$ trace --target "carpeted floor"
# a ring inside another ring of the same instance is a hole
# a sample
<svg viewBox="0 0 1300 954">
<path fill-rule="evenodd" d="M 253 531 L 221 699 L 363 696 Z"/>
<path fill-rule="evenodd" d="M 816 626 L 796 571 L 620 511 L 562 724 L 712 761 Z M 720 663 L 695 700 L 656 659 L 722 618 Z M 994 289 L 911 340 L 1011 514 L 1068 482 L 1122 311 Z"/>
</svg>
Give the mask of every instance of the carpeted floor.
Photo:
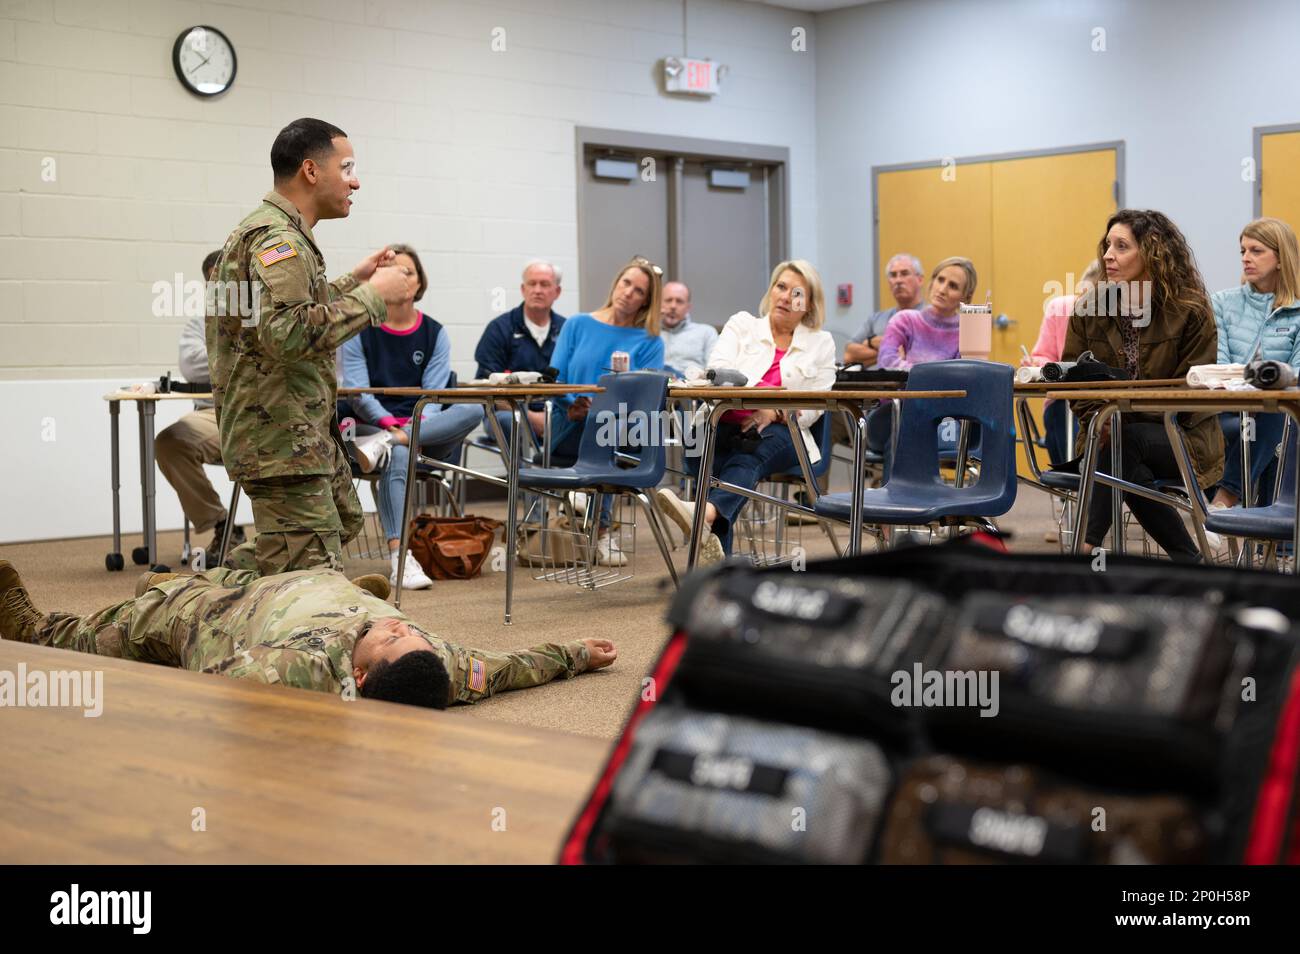
<svg viewBox="0 0 1300 954">
<path fill-rule="evenodd" d="M 404 594 L 403 610 L 428 629 L 464 645 L 494 650 L 521 648 L 541 642 L 601 637 L 615 641 L 621 656 L 611 669 L 529 690 L 504 694 L 473 707 L 457 707 L 454 711 L 465 718 L 483 718 L 608 738 L 615 737 L 641 692 L 642 681 L 669 634 L 663 618 L 672 585 L 647 528 L 637 533 L 632 579 L 592 591 L 565 584 L 533 580 L 528 570 L 517 567 L 513 625 L 503 625 L 504 573 L 489 570 L 473 581 L 436 583 L 433 589 Z M 140 569 L 129 564 L 129 552 L 139 538 L 123 539 L 129 567 L 121 573 L 106 572 L 103 560 L 111 545 L 109 536 L 50 542 L 0 545 L 0 557 L 16 564 L 38 607 L 44 611 L 89 612 L 131 597 Z M 1055 552 L 1056 544 L 1044 542 L 1044 532 L 1055 524 L 1045 495 L 1026 490 L 1000 525 L 1013 535 L 1008 545 L 1018 552 Z M 815 526 L 802 527 L 802 541 L 810 559 L 832 555 L 830 544 Z M 159 535 L 160 559 L 178 565 L 182 538 L 179 531 Z M 387 571 L 387 562 L 349 560 L 348 573 Z M 486 516 L 503 517 L 502 505 L 477 505 L 474 510 Z M 674 554 L 679 568 L 685 564 L 686 548 L 680 545 Z"/>
</svg>

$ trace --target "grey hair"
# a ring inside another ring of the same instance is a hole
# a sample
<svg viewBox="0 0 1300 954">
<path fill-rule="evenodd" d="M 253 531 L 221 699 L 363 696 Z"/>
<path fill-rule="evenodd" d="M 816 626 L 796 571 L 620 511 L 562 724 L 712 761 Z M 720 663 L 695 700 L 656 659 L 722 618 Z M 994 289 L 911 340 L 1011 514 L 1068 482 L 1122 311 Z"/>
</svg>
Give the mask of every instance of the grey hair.
<svg viewBox="0 0 1300 954">
<path fill-rule="evenodd" d="M 920 260 L 915 256 L 909 253 L 898 253 L 891 257 L 886 265 L 886 272 L 895 260 L 906 259 L 912 266 L 915 273 L 919 276 L 923 276 L 924 272 Z"/>
<path fill-rule="evenodd" d="M 556 286 L 562 286 L 562 274 L 560 268 L 547 260 L 535 259 L 530 261 L 525 265 L 521 274 L 521 281 L 527 282 L 527 272 L 531 269 L 537 267 L 542 267 L 549 268 L 552 272 Z"/>
</svg>

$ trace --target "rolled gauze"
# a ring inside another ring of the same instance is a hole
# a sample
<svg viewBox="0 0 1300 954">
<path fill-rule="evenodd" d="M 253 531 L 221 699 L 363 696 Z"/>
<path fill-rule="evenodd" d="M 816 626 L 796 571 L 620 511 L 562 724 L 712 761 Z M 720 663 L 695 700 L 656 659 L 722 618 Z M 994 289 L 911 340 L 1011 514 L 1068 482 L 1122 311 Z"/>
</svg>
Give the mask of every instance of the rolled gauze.
<svg viewBox="0 0 1300 954">
<path fill-rule="evenodd" d="M 1042 380 L 1043 376 L 1042 368 L 1037 366 L 1022 366 L 1017 369 L 1015 378 L 1016 382 L 1022 384 L 1033 383 Z"/>
<path fill-rule="evenodd" d="M 1244 374 L 1245 380 L 1256 387 L 1262 389 L 1281 389 L 1295 387 L 1297 380 L 1294 369 L 1286 363 L 1274 360 L 1262 360 L 1249 363 L 1246 367 Z"/>
<path fill-rule="evenodd" d="M 1056 362 L 1048 362 L 1043 365 L 1041 369 L 1042 373 L 1042 380 L 1050 382 L 1062 381 L 1069 370 L 1075 366 L 1076 362 L 1069 362 L 1060 361 Z"/>
<path fill-rule="evenodd" d="M 1186 381 L 1189 387 L 1198 388 L 1215 389 L 1240 388 L 1239 382 L 1244 381 L 1245 365 L 1239 364 L 1192 365 L 1187 374 Z"/>
<path fill-rule="evenodd" d="M 706 376 L 714 386 L 736 386 L 743 387 L 748 385 L 748 378 L 742 373 L 733 369 L 715 368 L 707 371 Z"/>
</svg>

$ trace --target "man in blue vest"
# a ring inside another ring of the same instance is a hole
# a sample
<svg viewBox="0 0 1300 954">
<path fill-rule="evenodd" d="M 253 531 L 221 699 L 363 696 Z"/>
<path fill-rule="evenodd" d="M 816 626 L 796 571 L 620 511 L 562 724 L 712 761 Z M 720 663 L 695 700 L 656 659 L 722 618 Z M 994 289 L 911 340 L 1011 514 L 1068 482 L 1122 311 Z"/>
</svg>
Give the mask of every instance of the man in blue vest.
<svg viewBox="0 0 1300 954">
<path fill-rule="evenodd" d="M 478 363 L 476 378 L 486 378 L 489 374 L 510 371 L 543 371 L 550 366 L 556 342 L 565 319 L 551 309 L 561 292 L 561 271 L 554 264 L 541 260 L 532 260 L 523 269 L 521 289 L 523 300 L 519 306 L 494 318 L 485 329 L 476 349 L 475 358 Z M 545 416 L 541 403 L 528 409 L 529 422 L 537 436 L 542 434 Z"/>
</svg>

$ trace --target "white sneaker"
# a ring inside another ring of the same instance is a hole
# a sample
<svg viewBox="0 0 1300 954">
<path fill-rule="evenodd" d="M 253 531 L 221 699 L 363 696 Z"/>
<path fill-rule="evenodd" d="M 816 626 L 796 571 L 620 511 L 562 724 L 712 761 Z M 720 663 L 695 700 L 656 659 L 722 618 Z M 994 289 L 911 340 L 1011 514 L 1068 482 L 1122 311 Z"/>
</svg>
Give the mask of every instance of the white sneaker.
<svg viewBox="0 0 1300 954">
<path fill-rule="evenodd" d="M 695 512 L 694 504 L 682 501 L 671 489 L 661 488 L 656 493 L 655 498 L 660 510 L 676 524 L 689 539 L 693 531 L 693 524 Z"/>
<path fill-rule="evenodd" d="M 615 567 L 625 566 L 628 562 L 627 556 L 622 550 L 613 531 L 598 538 L 596 553 L 596 562 L 601 565 Z"/>
<path fill-rule="evenodd" d="M 418 560 L 408 551 L 403 573 L 402 584 L 402 590 L 416 590 L 432 588 L 434 581 L 427 576 L 420 565 Z M 391 555 L 391 565 L 390 584 L 396 588 L 397 582 L 397 574 L 398 556 L 396 552 Z"/>
<path fill-rule="evenodd" d="M 368 474 L 380 468 L 386 463 L 391 451 L 391 434 L 387 431 L 382 431 L 375 434 L 365 436 L 355 441 L 354 446 L 354 453 L 362 472 Z"/>
<path fill-rule="evenodd" d="M 1231 556 L 1227 539 L 1222 535 L 1207 529 L 1204 534 L 1211 549 L 1213 557 L 1218 563 Z M 1210 503 L 1207 514 L 1228 509 L 1227 505 Z"/>
<path fill-rule="evenodd" d="M 705 534 L 697 558 L 697 566 L 708 566 L 722 562 L 727 558 L 719 537 L 715 534 L 710 532 Z"/>
</svg>

